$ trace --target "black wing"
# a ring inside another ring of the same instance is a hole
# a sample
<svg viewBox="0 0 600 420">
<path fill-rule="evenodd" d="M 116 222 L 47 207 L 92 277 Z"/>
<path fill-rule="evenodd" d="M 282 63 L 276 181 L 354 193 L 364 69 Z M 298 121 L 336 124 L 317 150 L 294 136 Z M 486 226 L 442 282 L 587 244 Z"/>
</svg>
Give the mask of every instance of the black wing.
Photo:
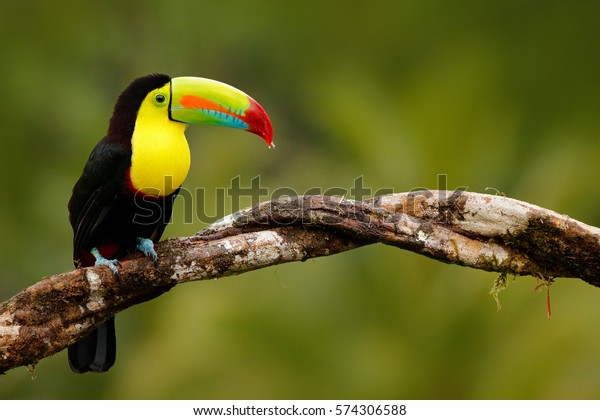
<svg viewBox="0 0 600 420">
<path fill-rule="evenodd" d="M 83 251 L 93 239 L 115 203 L 118 195 L 122 191 L 126 176 L 126 170 L 130 166 L 131 151 L 122 146 L 108 142 L 105 137 L 96 146 L 90 155 L 80 178 L 74 187 L 68 207 L 70 213 L 69 218 L 74 234 L 74 242 L 73 257 L 74 261 L 79 260 Z"/>
<path fill-rule="evenodd" d="M 181 188 L 178 188 L 175 192 L 163 198 L 162 214 L 160 220 L 151 236 L 149 237 L 155 244 L 159 241 L 166 227 L 169 223 L 171 218 L 175 198 L 176 198 Z"/>
</svg>

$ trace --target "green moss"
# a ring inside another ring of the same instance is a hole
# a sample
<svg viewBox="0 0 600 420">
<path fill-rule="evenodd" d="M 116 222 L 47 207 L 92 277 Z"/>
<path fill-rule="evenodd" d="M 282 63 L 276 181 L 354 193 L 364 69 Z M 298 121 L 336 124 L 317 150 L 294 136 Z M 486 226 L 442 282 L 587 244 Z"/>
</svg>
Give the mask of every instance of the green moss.
<svg viewBox="0 0 600 420">
<path fill-rule="evenodd" d="M 496 188 L 492 187 L 486 187 L 485 189 L 486 193 L 488 191 L 493 191 L 497 197 L 498 196 L 506 197 L 506 193 L 503 192 Z"/>
<path fill-rule="evenodd" d="M 500 311 L 502 307 L 499 299 L 499 295 L 501 291 L 505 290 L 508 286 L 507 278 L 508 276 L 507 272 L 501 272 L 494 282 L 493 286 L 490 291 L 489 294 L 493 297 L 495 301 L 497 306 L 497 310 Z"/>
</svg>

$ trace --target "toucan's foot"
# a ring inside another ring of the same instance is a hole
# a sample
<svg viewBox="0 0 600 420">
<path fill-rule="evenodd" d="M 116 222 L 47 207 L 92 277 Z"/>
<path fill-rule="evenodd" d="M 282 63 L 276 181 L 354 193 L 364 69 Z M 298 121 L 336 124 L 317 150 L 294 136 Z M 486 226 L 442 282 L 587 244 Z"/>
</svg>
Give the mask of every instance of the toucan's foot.
<svg viewBox="0 0 600 420">
<path fill-rule="evenodd" d="M 119 268 L 121 267 L 121 263 L 115 259 L 107 259 L 102 256 L 99 251 L 95 246 L 91 251 L 91 253 L 96 259 L 94 266 L 105 266 L 110 268 L 114 275 L 119 276 Z"/>
<path fill-rule="evenodd" d="M 154 248 L 154 244 L 152 240 L 145 238 L 141 238 L 137 238 L 136 248 L 142 252 L 143 254 L 152 259 L 155 266 L 159 265 L 158 264 L 158 257 L 156 252 Z"/>
</svg>

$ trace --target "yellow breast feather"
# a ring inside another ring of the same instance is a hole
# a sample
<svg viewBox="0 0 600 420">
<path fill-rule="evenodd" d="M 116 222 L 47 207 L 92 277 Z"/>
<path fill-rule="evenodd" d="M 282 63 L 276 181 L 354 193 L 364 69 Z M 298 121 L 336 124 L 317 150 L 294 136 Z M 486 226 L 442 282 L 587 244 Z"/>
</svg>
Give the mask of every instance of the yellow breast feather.
<svg viewBox="0 0 600 420">
<path fill-rule="evenodd" d="M 164 109 L 159 109 L 144 101 L 139 109 L 132 140 L 132 158 L 130 174 L 131 182 L 135 190 L 151 196 L 165 196 L 171 194 L 181 186 L 187 176 L 190 166 L 190 150 L 184 133 L 186 125 L 182 123 L 171 121 Z"/>
</svg>

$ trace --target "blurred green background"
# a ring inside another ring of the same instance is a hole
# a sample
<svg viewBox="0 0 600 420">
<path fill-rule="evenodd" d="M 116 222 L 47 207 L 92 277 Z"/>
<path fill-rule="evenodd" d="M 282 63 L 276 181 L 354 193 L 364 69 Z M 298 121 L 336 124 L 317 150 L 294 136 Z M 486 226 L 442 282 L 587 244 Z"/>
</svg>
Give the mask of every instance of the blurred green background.
<svg viewBox="0 0 600 420">
<path fill-rule="evenodd" d="M 250 93 L 268 110 L 274 125 L 277 148 L 269 152 L 262 141 L 246 133 L 216 128 L 190 128 L 193 165 L 185 187 L 206 189 L 206 213 L 216 208 L 214 190 L 226 188 L 237 175 L 243 187 L 260 174 L 263 188 L 289 187 L 300 193 L 314 187 L 351 189 L 355 177 L 363 176 L 365 188 L 405 191 L 418 187 L 437 188 L 437 174 L 447 174 L 448 188 L 463 186 L 480 193 L 492 186 L 508 196 L 544 206 L 594 225 L 600 225 L 600 196 L 597 183 L 600 153 L 600 25 L 600 3 L 584 1 L 371 1 L 365 4 L 340 1 L 260 2 L 158 1 L 54 2 L 5 0 L 0 6 L 2 113 L 0 276 L 0 301 L 47 275 L 71 269 L 71 234 L 66 207 L 72 187 L 94 145 L 105 132 L 116 96 L 135 77 L 153 72 L 216 78 Z M 76 376 L 68 369 L 65 351 L 39 363 L 33 375 L 23 367 L 0 377 L 0 398 L 374 399 L 535 398 L 600 398 L 600 336 L 595 326 L 599 313 L 600 291 L 578 280 L 559 279 L 552 289 L 553 319 L 545 319 L 545 293 L 534 293 L 534 278 L 519 278 L 500 296 L 504 307 L 499 313 L 488 292 L 497 275 L 435 262 L 408 252 L 377 245 L 335 256 L 280 266 L 217 281 L 181 285 L 160 298 L 117 315 L 118 360 L 108 374 Z M 185 224 L 189 204 L 179 201 L 166 236 L 190 235 L 206 225 L 200 221 Z"/>
</svg>

